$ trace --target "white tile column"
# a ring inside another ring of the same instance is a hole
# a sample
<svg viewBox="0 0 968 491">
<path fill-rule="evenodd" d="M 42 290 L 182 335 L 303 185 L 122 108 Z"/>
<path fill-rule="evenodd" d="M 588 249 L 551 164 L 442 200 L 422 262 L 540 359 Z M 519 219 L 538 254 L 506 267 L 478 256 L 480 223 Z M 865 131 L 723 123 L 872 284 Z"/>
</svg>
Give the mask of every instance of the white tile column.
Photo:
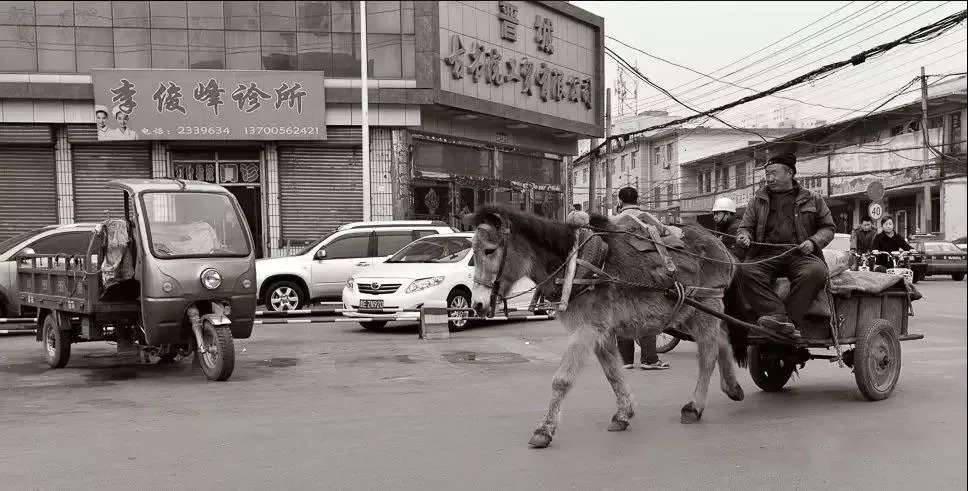
<svg viewBox="0 0 968 491">
<path fill-rule="evenodd" d="M 263 149 L 263 160 L 262 184 L 264 204 L 263 209 L 266 215 L 264 222 L 264 232 L 266 245 L 265 257 L 276 257 L 281 256 L 283 252 L 280 247 L 281 231 L 279 196 L 279 172 L 278 149 L 276 142 L 266 142 Z"/>
<path fill-rule="evenodd" d="M 370 127 L 370 168 L 371 216 L 374 221 L 393 220 L 393 197 L 392 172 L 394 160 L 393 155 L 393 141 L 390 128 Z"/>
<path fill-rule="evenodd" d="M 66 125 L 54 126 L 55 136 L 55 157 L 58 224 L 68 224 L 75 223 L 73 179 L 73 165 L 70 144 L 68 138 Z"/>
</svg>

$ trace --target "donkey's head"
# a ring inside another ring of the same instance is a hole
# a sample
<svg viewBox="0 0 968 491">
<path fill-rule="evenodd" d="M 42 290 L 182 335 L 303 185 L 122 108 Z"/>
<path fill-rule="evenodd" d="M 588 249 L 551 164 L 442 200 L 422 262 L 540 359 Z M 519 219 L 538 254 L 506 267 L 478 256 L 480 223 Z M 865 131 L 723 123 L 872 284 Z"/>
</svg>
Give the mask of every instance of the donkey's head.
<svg viewBox="0 0 968 491">
<path fill-rule="evenodd" d="M 479 315 L 488 316 L 493 314 L 496 303 L 509 295 L 513 284 L 522 278 L 530 269 L 530 259 L 516 250 L 512 238 L 511 221 L 507 213 L 491 208 L 487 208 L 465 218 L 468 223 L 476 228 L 473 241 L 474 282 L 472 294 L 472 304 Z"/>
</svg>

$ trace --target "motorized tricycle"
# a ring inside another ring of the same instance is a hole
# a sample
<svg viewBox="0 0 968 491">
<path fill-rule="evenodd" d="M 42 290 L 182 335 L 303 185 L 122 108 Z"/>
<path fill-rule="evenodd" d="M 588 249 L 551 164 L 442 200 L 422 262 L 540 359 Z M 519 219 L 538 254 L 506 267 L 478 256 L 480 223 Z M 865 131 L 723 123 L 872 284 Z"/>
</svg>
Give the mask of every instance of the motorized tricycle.
<svg viewBox="0 0 968 491">
<path fill-rule="evenodd" d="M 85 256 L 25 254 L 18 259 L 18 279 L 22 303 L 37 308 L 37 340 L 43 343 L 48 364 L 55 369 L 67 365 L 73 343 L 93 341 L 116 341 L 119 354 L 136 354 L 146 363 L 157 357 L 161 363 L 170 363 L 194 353 L 196 362 L 209 380 L 224 381 L 233 374 L 235 355 L 233 339 L 250 338 L 254 322 L 256 300 L 253 240 L 236 198 L 221 186 L 201 182 L 170 179 L 126 179 L 107 182 L 107 187 L 121 191 L 124 201 L 124 218 L 106 220 L 96 227 Z"/>
<path fill-rule="evenodd" d="M 881 266 L 874 268 L 877 271 L 904 277 L 908 282 L 913 282 L 915 276 L 913 271 L 910 267 L 910 258 L 914 255 L 913 251 L 876 251 L 871 251 L 871 255 L 875 257 L 880 256 L 886 256 L 890 259 L 892 267 L 888 268 Z"/>
</svg>

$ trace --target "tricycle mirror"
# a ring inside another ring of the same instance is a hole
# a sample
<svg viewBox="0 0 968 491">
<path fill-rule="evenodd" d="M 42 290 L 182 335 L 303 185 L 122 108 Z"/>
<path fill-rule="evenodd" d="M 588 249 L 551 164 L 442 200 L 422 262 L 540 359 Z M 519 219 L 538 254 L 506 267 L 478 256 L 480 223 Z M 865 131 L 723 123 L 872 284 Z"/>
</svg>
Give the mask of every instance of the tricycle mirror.
<svg viewBox="0 0 968 491">
<path fill-rule="evenodd" d="M 315 257 L 315 259 L 320 260 L 325 259 L 327 254 L 326 253 L 325 249 L 320 249 L 316 252 Z"/>
</svg>

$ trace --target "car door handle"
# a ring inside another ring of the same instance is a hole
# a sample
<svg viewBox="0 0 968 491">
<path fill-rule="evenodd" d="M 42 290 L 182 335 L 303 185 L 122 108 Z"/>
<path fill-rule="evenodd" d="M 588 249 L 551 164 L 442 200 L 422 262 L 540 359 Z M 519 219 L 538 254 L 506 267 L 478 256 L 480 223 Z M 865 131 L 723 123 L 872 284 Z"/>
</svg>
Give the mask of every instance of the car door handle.
<svg viewBox="0 0 968 491">
<path fill-rule="evenodd" d="M 367 266 L 370 264 L 367 262 L 360 262 L 355 265 L 357 266 Z"/>
</svg>

